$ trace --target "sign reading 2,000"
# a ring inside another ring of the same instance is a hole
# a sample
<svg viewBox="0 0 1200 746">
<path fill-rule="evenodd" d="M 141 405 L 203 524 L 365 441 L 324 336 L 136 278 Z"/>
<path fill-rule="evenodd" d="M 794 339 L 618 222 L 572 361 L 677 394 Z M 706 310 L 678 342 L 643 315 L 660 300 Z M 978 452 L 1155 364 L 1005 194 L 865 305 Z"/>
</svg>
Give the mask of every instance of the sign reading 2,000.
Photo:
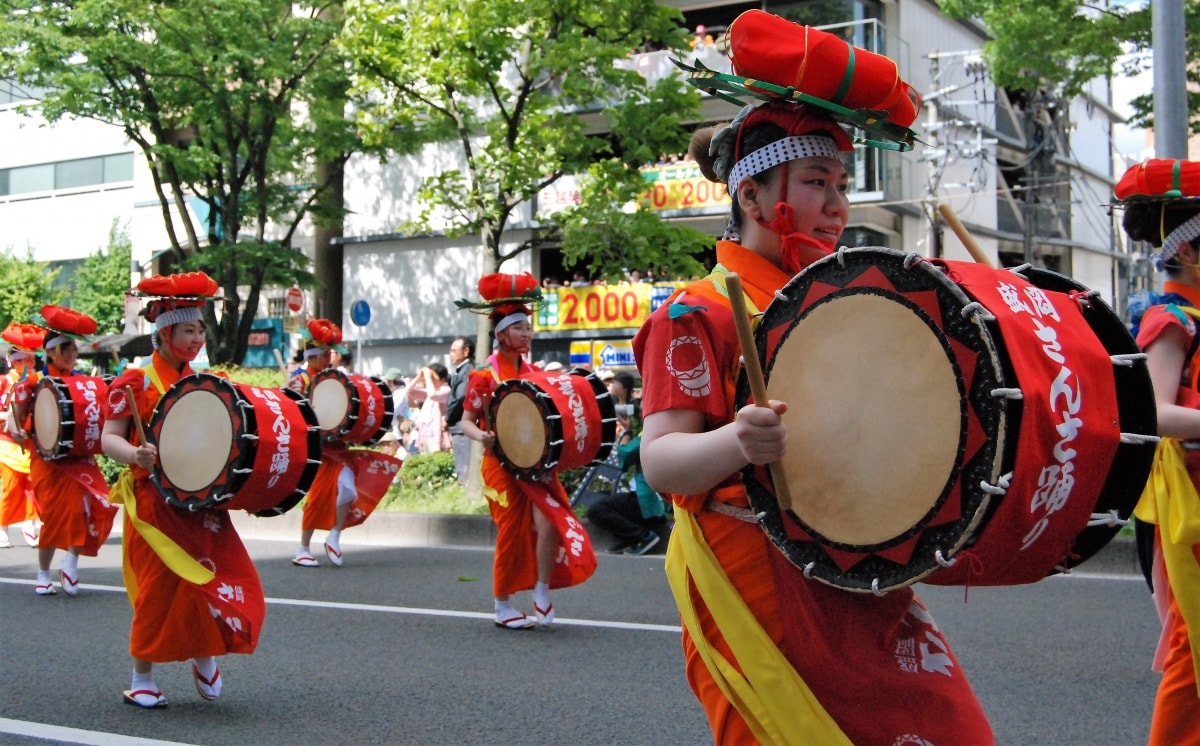
<svg viewBox="0 0 1200 746">
<path fill-rule="evenodd" d="M 583 326 L 588 327 L 602 325 L 631 326 L 641 321 L 639 294 L 631 290 L 623 292 L 598 289 L 594 291 L 563 293 L 560 302 L 560 323 L 564 326 Z"/>
<path fill-rule="evenodd" d="M 648 188 L 643 197 L 643 207 L 656 211 L 688 209 L 721 208 L 727 207 L 730 203 L 726 187 L 722 184 L 710 182 L 699 173 L 699 169 L 693 165 L 689 167 L 670 167 L 643 170 L 643 177 L 647 182 Z"/>
</svg>

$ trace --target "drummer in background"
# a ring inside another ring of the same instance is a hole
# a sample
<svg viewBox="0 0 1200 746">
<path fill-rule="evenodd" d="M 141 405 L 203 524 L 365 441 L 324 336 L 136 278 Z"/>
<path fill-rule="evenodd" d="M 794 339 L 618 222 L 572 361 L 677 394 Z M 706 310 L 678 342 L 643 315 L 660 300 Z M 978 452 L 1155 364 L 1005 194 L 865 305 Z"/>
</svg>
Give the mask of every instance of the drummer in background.
<svg viewBox="0 0 1200 746">
<path fill-rule="evenodd" d="M 79 589 L 78 556 L 95 557 L 111 532 L 118 508 L 108 501 L 108 485 L 93 455 L 66 456 L 47 460 L 37 448 L 30 447 L 31 466 L 30 477 L 43 520 L 38 549 L 39 568 L 34 589 L 38 595 L 54 595 L 55 589 L 49 573 L 56 548 L 66 550 L 59 573 L 61 589 L 69 596 L 75 596 Z M 86 376 L 74 368 L 79 357 L 77 342 L 96 332 L 97 324 L 90 316 L 56 305 L 42 307 L 40 322 L 46 329 L 43 345 L 46 361 L 44 375 L 61 380 L 69 386 L 74 378 L 90 389 L 96 407 L 101 407 L 108 393 L 101 379 Z M 76 438 L 84 438 L 88 414 L 83 411 L 76 411 Z M 25 401 L 33 403 L 36 385 L 22 382 L 18 387 Z M 97 410 L 94 421 L 97 428 L 102 421 Z"/>
<path fill-rule="evenodd" d="M 342 530 L 361 524 L 375 509 L 402 464 L 401 460 L 381 451 L 348 448 L 344 442 L 337 440 L 323 443 L 321 462 L 305 500 L 302 517 L 300 545 L 291 563 L 299 567 L 317 567 L 319 563 L 309 548 L 316 529 L 329 531 L 324 543 L 326 556 L 334 567 L 341 567 L 344 561 L 340 540 Z M 287 386 L 311 399 L 313 378 L 321 371 L 331 367 L 331 351 L 341 350 L 342 333 L 340 328 L 330 320 L 310 318 L 306 323 L 307 337 L 303 353 L 306 366 L 294 373 Z"/>
<path fill-rule="evenodd" d="M 505 468 L 492 449 L 497 437 L 486 419 L 491 396 L 499 383 L 540 369 L 527 361 L 533 337 L 530 303 L 540 298 L 538 281 L 531 275 L 496 274 L 484 276 L 479 283 L 482 301 L 468 308 L 489 311 L 497 348 L 481 369 L 470 372 L 461 423 L 463 435 L 483 445 L 482 477 L 489 508 L 498 529 L 493 570 L 495 627 L 514 630 L 529 629 L 537 624 L 550 625 L 556 617 L 549 590 L 584 583 L 596 569 L 596 559 L 590 541 L 570 509 L 568 496 L 554 471 L 535 482 L 519 480 Z M 536 621 L 511 605 L 512 594 L 531 589 Z"/>
<path fill-rule="evenodd" d="M 781 418 L 787 402 L 757 402 L 734 413 L 734 391 L 740 352 L 725 284 L 726 271 L 740 275 L 751 312 L 764 309 L 794 274 L 835 249 L 849 217 L 848 174 L 841 155 L 852 150 L 851 141 L 838 124 L 816 109 L 781 101 L 745 108 L 731 124 L 694 132 L 689 151 L 708 180 L 727 184 L 734 203 L 725 236 L 716 245 L 718 266 L 710 276 L 686 287 L 655 312 L 635 337 L 634 348 L 643 381 L 642 464 L 650 486 L 674 499 L 676 524 L 667 552 L 667 575 L 683 617 L 687 677 L 708 718 L 716 743 L 991 744 L 994 740 L 984 713 L 943 636 L 911 589 L 893 590 L 882 597 L 853 593 L 809 580 L 775 548 L 755 521 L 740 473 L 749 464 L 761 465 L 787 458 L 787 434 Z"/>
<path fill-rule="evenodd" d="M 1140 522 L 1138 536 L 1144 570 L 1151 582 L 1163 629 L 1153 667 L 1162 671 L 1148 742 L 1155 746 L 1200 742 L 1200 694 L 1197 683 L 1194 632 L 1200 631 L 1200 570 L 1197 552 L 1200 535 L 1195 529 L 1200 498 L 1195 493 L 1200 482 L 1200 451 L 1194 449 L 1200 439 L 1200 366 L 1196 357 L 1200 308 L 1200 162 L 1154 159 L 1130 168 L 1117 184 L 1115 195 L 1125 208 L 1122 224 L 1130 239 L 1148 242 L 1157 249 L 1152 258 L 1156 268 L 1166 274 L 1164 291 L 1143 314 L 1133 314 L 1137 343 L 1145 351 L 1155 393 L 1160 441 L 1151 478 L 1135 513 Z"/>
<path fill-rule="evenodd" d="M 32 324 L 12 322 L 0 334 L 9 347 L 7 361 L 9 370 L 0 380 L 0 492 L 0 549 L 13 547 L 8 535 L 8 527 L 20 524 L 26 541 L 30 546 L 37 547 L 39 539 L 39 521 L 34 490 L 30 478 L 30 444 L 13 437 L 18 428 L 15 421 L 10 424 L 15 395 L 14 387 L 22 382 L 36 383 L 39 377 L 36 368 L 36 350 L 40 348 L 45 329 Z"/>
<path fill-rule="evenodd" d="M 201 308 L 217 298 L 218 284 L 202 272 L 144 278 L 132 294 L 150 298 L 143 314 L 155 326 L 150 338 L 154 350 L 147 366 L 128 370 L 111 383 L 106 401 L 102 442 L 105 455 L 131 466 L 123 470 L 109 495 L 112 502 L 124 505 L 123 564 L 125 585 L 134 611 L 129 640 L 133 664 L 132 685 L 124 694 L 125 703 L 144 708 L 164 707 L 168 702 L 153 679 L 153 663 L 191 660 L 194 684 L 201 698 L 211 701 L 221 694 L 223 682 L 216 655 L 254 652 L 265 616 L 265 600 L 259 577 L 227 511 L 214 509 L 182 510 L 169 505 L 149 477 L 157 462 L 157 447 L 141 441 L 138 424 L 147 422 L 157 403 L 174 383 L 194 372 L 189 365 L 204 348 L 206 332 Z M 134 401 L 130 403 L 126 387 L 133 389 Z"/>
</svg>

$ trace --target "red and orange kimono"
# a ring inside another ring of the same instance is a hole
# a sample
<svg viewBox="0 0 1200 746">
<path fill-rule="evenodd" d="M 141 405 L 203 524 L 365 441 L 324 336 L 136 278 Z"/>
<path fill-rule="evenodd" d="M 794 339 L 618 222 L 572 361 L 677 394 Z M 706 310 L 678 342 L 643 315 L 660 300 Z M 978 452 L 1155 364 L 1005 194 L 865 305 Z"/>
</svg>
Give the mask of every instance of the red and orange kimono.
<svg viewBox="0 0 1200 746">
<path fill-rule="evenodd" d="M 18 525 L 39 517 L 35 493 L 30 478 L 30 454 L 26 446 L 17 443 L 5 429 L 0 427 L 0 526 Z M 6 412 L 12 413 L 10 402 L 14 394 L 13 388 L 21 379 L 15 371 L 10 371 L 0 379 L 0 404 Z M 38 376 L 31 368 L 28 375 L 36 382 Z"/>
<path fill-rule="evenodd" d="M 1200 452 L 1175 439 L 1163 437 L 1159 443 L 1152 472 L 1134 515 L 1155 527 L 1154 548 L 1151 571 L 1156 604 L 1163 629 L 1152 667 L 1164 673 L 1156 697 L 1149 739 L 1151 746 L 1200 743 L 1200 688 L 1195 651 L 1200 649 L 1200 640 L 1190 639 L 1200 631 L 1200 496 L 1196 490 L 1200 482 Z M 1183 297 L 1181 302 L 1149 307 L 1140 321 L 1136 343 L 1145 350 L 1169 328 L 1181 328 L 1187 336 L 1191 352 L 1182 375 L 1175 403 L 1200 410 L 1196 340 L 1200 327 L 1200 293 L 1187 285 L 1169 280 L 1164 283 L 1164 291 Z"/>
<path fill-rule="evenodd" d="M 191 658 L 254 652 L 265 616 L 265 598 L 257 572 L 226 511 L 216 509 L 184 510 L 171 507 L 152 483 L 146 470 L 131 464 L 111 490 L 110 501 L 124 506 L 123 570 L 126 587 L 133 609 L 129 651 L 133 657 L 153 662 L 181 661 Z M 187 365 L 178 373 L 155 352 L 148 367 L 143 368 L 147 386 L 137 394 L 135 404 L 142 421 L 147 422 L 156 404 L 171 385 L 192 372 Z M 109 398 L 104 411 L 107 419 L 129 418 L 131 413 L 123 394 L 115 392 Z M 136 428 L 130 425 L 129 441 L 138 444 Z"/>
<path fill-rule="evenodd" d="M 93 456 L 71 456 L 50 460 L 45 459 L 38 450 L 33 449 L 30 462 L 30 478 L 39 506 L 43 523 L 38 546 L 65 549 L 78 547 L 83 556 L 95 556 L 110 534 L 118 507 L 108 502 L 109 487 Z M 93 408 L 94 420 L 101 426 L 100 410 L 106 398 L 106 387 L 93 385 L 93 380 L 74 371 L 61 371 L 48 364 L 46 375 L 61 379 L 69 386 L 74 378 L 83 385 L 91 385 L 87 408 Z M 77 412 L 78 426 L 81 430 L 86 412 Z"/>
<path fill-rule="evenodd" d="M 493 572 L 494 596 L 501 598 L 534 588 L 537 581 L 536 540 L 532 509 L 537 509 L 545 515 L 559 535 L 562 548 L 557 557 L 549 584 L 551 589 L 578 585 L 589 579 L 596 569 L 597 561 L 589 536 L 570 507 L 570 500 L 555 473 L 535 482 L 515 479 L 489 448 L 484 452 L 482 466 L 484 492 L 492 517 L 498 528 Z M 470 372 L 463 411 L 475 412 L 483 430 L 491 394 L 500 382 L 540 369 L 523 361 L 517 369 L 503 355 L 494 354 L 483 369 Z"/>
<path fill-rule="evenodd" d="M 671 496 L 678 507 L 666 563 L 668 578 L 681 613 L 687 677 L 709 720 L 717 744 L 990 744 L 995 741 L 984 713 L 952 651 L 924 605 L 908 587 L 879 597 L 842 590 L 808 579 L 771 542 L 760 526 L 727 513 L 753 514 L 740 474 L 733 474 L 707 494 Z M 634 339 L 634 349 L 643 380 L 644 415 L 671 409 L 701 411 L 710 430 L 732 421 L 739 348 L 723 272 L 740 274 L 750 308 L 764 309 L 790 277 L 767 260 L 731 241 L 717 242 L 718 269 L 656 310 Z"/>
</svg>

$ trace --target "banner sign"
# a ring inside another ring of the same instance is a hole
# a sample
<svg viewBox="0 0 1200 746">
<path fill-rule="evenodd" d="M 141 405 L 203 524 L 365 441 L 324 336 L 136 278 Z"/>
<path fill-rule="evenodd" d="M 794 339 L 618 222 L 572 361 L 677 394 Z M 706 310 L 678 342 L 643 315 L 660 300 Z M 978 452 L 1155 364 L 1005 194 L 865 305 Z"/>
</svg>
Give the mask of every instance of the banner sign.
<svg viewBox="0 0 1200 746">
<path fill-rule="evenodd" d="M 671 284 L 636 283 L 630 284 L 543 289 L 543 301 L 538 304 L 534 320 L 534 331 L 565 331 L 587 329 L 624 329 L 640 327 L 654 310 L 674 292 L 675 286 Z"/>
<path fill-rule="evenodd" d="M 641 202 L 642 208 L 654 211 L 689 210 L 718 213 L 728 211 L 731 204 L 725 185 L 709 181 L 701 174 L 698 166 L 693 161 L 642 168 L 642 177 L 650 185 Z"/>
</svg>

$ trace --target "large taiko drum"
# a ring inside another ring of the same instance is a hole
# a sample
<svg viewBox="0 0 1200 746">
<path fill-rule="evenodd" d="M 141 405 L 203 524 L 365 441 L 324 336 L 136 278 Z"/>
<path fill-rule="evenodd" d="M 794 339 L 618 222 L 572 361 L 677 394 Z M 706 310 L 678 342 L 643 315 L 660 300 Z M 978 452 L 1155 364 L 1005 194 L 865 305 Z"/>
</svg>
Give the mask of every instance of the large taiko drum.
<svg viewBox="0 0 1200 746">
<path fill-rule="evenodd" d="M 375 444 L 391 428 L 394 407 L 390 387 L 380 378 L 360 375 L 329 368 L 319 372 L 312 379 L 309 391 L 309 397 L 326 441 L 338 440 L 353 444 Z"/>
<path fill-rule="evenodd" d="M 107 396 L 108 385 L 103 377 L 81 376 L 63 378 L 43 376 L 36 385 L 32 399 L 32 427 L 35 446 L 43 457 L 50 460 L 71 457 L 96 455 L 102 452 L 101 438 L 104 422 L 101 404 Z"/>
<path fill-rule="evenodd" d="M 580 368 L 561 372 L 535 372 L 499 383 L 492 395 L 489 407 L 489 421 L 496 435 L 494 453 L 504 466 L 519 479 L 536 481 L 549 472 L 565 470 L 604 460 L 612 449 L 616 436 L 615 404 L 604 383 L 592 372 Z"/>
<path fill-rule="evenodd" d="M 969 262 L 924 260 L 889 248 L 845 249 L 808 267 L 785 286 L 766 310 L 755 334 L 770 398 L 787 402 L 788 450 L 782 464 L 793 503 L 790 511 L 780 512 L 767 468 L 751 467 L 743 472 L 752 504 L 774 544 L 809 577 L 846 590 L 881 593 L 920 581 L 937 584 L 1004 585 L 1030 583 L 1078 564 L 1101 548 L 1128 518 L 1149 474 L 1157 440 L 1155 402 L 1145 358 L 1113 311 L 1086 288 L 1054 272 L 1024 268 L 1000 270 Z M 744 375 L 738 382 L 737 406 L 750 400 Z"/>
<path fill-rule="evenodd" d="M 320 465 L 321 436 L 313 410 L 306 399 L 291 390 L 259 387 L 234 382 L 209 374 L 200 373 L 181 378 L 164 393 L 149 420 L 147 439 L 158 448 L 159 464 L 149 475 L 171 506 L 193 510 L 208 508 L 249 511 L 261 516 L 281 515 L 303 499 Z"/>
</svg>

